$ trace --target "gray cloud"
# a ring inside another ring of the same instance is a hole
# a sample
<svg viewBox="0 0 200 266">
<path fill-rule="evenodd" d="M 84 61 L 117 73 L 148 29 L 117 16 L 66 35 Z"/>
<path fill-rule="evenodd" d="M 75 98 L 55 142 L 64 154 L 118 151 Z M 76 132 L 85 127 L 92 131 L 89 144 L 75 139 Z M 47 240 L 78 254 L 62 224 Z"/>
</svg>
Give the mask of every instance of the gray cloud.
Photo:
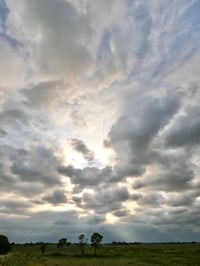
<svg viewBox="0 0 200 266">
<path fill-rule="evenodd" d="M 21 54 L 19 42 L 13 38 L 7 35 L 5 30 L 6 26 L 6 22 L 4 20 L 3 22 L 4 26 L 4 30 L 1 31 L 1 25 L 0 28 L 1 35 L 0 42 L 0 88 L 1 92 L 12 91 L 16 89 L 14 88 L 19 88 L 23 86 L 26 73 L 26 72 L 29 67 L 25 68 L 25 57 L 22 52 Z M 5 9 L 4 12 L 0 6 L 1 10 L 1 14 L 2 14 L 6 15 L 4 19 L 7 17 L 5 11 L 6 13 Z M 9 12 L 8 9 L 7 12 Z"/>
<path fill-rule="evenodd" d="M 143 99 L 133 105 L 126 106 L 126 114 L 120 118 L 112 128 L 109 134 L 109 140 L 106 142 L 116 151 L 119 162 L 116 166 L 116 170 L 121 177 L 121 179 L 128 176 L 139 176 L 145 172 L 145 166 L 149 164 L 159 156 L 152 146 L 152 142 L 161 129 L 162 129 L 167 125 L 179 108 L 180 104 L 177 99 L 167 95 L 164 99 Z"/>
<path fill-rule="evenodd" d="M 167 203 L 168 205 L 176 207 L 181 206 L 187 206 L 187 207 L 192 205 L 194 203 L 195 199 L 198 196 L 196 195 L 197 196 L 188 193 L 184 193 L 184 195 L 180 194 L 176 194 L 175 192 L 175 195 L 170 195 L 170 197 L 167 201 Z"/>
<path fill-rule="evenodd" d="M 25 124 L 27 125 L 29 122 L 28 116 L 21 110 L 19 109 L 14 109 L 14 108 L 12 109 L 4 110 L 4 111 L 0 113 L 0 118 L 1 124 L 5 124 L 3 125 L 9 124 L 7 125 L 12 124 L 13 127 L 15 123 L 17 127 L 18 126 Z"/>
<path fill-rule="evenodd" d="M 116 187 L 111 186 L 106 188 L 104 187 L 97 190 L 95 190 L 94 194 L 84 193 L 83 198 L 83 207 L 91 209 L 95 209 L 96 214 L 97 213 L 104 213 L 120 209 L 122 203 L 127 201 L 131 197 L 129 194 L 128 190 L 125 188 Z"/>
<path fill-rule="evenodd" d="M 86 218 L 86 223 L 89 225 L 96 225 L 101 223 L 105 221 L 105 217 L 104 217 L 100 215 L 88 215 Z"/>
<path fill-rule="evenodd" d="M 200 143 L 200 133 L 199 135 L 200 129 L 200 118 L 199 120 L 200 115 L 199 108 L 195 107 L 197 108 L 191 108 L 188 110 L 186 110 L 186 113 L 177 117 L 170 129 L 166 132 L 165 141 L 167 146 L 178 147 L 180 147 L 188 145 L 196 145 Z"/>
<path fill-rule="evenodd" d="M 58 80 L 54 80 L 56 81 L 49 81 L 41 82 L 25 89 L 21 90 L 22 95 L 26 97 L 23 101 L 24 104 L 33 108 L 36 110 L 41 109 L 39 110 L 47 111 L 45 110 L 52 111 L 57 107 L 57 108 L 62 104 L 63 100 L 63 95 L 66 91 L 64 89 L 65 85 L 62 81 Z"/>
<path fill-rule="evenodd" d="M 72 139 L 71 142 L 72 147 L 78 152 L 81 153 L 86 160 L 90 161 L 94 160 L 94 152 L 88 149 L 88 148 L 82 140 L 76 139 Z"/>
<path fill-rule="evenodd" d="M 50 149 L 45 147 L 39 146 L 35 146 L 37 147 L 32 147 L 32 149 L 26 150 L 18 150 L 13 154 L 11 155 L 12 163 L 11 170 L 13 174 L 18 176 L 22 181 L 35 182 L 40 182 L 46 185 L 52 185 L 60 184 L 60 182 L 59 178 L 57 174 L 56 168 L 60 161 L 59 160 L 54 154 L 53 150 Z"/>
<path fill-rule="evenodd" d="M 165 204 L 165 200 L 163 196 L 158 192 L 152 192 L 142 197 L 137 201 L 139 205 L 146 206 L 150 205 L 148 206 L 158 207 L 163 204 Z"/>
<path fill-rule="evenodd" d="M 97 185 L 105 182 L 109 177 L 112 172 L 112 170 L 109 166 L 104 168 L 100 169 L 96 167 L 88 167 L 81 169 L 74 168 L 71 164 L 70 166 L 58 166 L 57 169 L 58 172 L 63 175 L 70 177 L 71 183 L 77 185 L 77 189 L 82 189 L 88 187 L 93 187 L 97 186 Z"/>
<path fill-rule="evenodd" d="M 0 205 L 1 203 L 0 212 L 0 216 L 3 215 L 8 216 L 6 215 L 10 215 L 25 216 L 29 216 L 30 214 L 29 208 L 33 206 L 32 205 L 30 202 L 19 200 L 0 199 Z"/>
<path fill-rule="evenodd" d="M 129 215 L 129 211 L 125 210 L 121 209 L 123 210 L 118 210 L 113 213 L 115 216 L 120 217 L 127 217 L 125 216 Z"/>
<path fill-rule="evenodd" d="M 52 191 L 52 192 L 45 195 L 44 195 L 42 199 L 45 201 L 47 201 L 49 203 L 56 205 L 64 203 L 67 203 L 67 198 L 64 191 L 60 189 L 59 189 Z"/>
<path fill-rule="evenodd" d="M 50 148 L 45 147 L 40 144 L 40 146 L 33 146 L 28 149 L 23 149 L 4 145 L 0 145 L 0 157 L 1 161 L 0 166 L 0 178 L 1 192 L 6 194 L 1 195 L 7 197 L 7 193 L 11 191 L 18 196 L 22 196 L 31 200 L 36 194 L 39 200 L 41 194 L 51 187 L 53 188 L 57 185 L 61 185 L 62 184 L 59 176 L 56 170 L 57 165 L 60 164 L 60 159 L 54 155 L 54 151 Z"/>
<path fill-rule="evenodd" d="M 193 179 L 195 178 L 195 174 L 193 169 L 193 165 L 187 158 L 187 154 L 181 155 L 180 153 L 176 153 L 178 154 L 168 156 L 164 156 L 160 164 L 160 170 L 157 176 L 155 174 L 155 178 L 154 180 L 154 176 L 151 181 L 151 185 L 155 185 L 159 187 L 161 190 L 172 191 L 177 191 L 186 190 L 191 188 L 193 183 Z"/>
<path fill-rule="evenodd" d="M 0 137 L 2 138 L 6 136 L 7 134 L 5 130 L 1 129 L 0 130 Z"/>
<path fill-rule="evenodd" d="M 14 8 L 20 16 L 17 20 L 16 13 L 12 13 L 15 1 L 9 1 L 8 4 L 10 11 L 8 19 L 16 24 L 15 31 L 11 33 L 16 37 L 19 32 L 19 28 L 23 25 L 23 33 L 29 43 L 29 52 L 32 59 L 40 74 L 46 76 L 54 76 L 55 78 L 59 78 L 65 76 L 70 80 L 72 77 L 74 82 L 78 74 L 80 77 L 82 73 L 86 72 L 91 60 L 90 59 L 90 55 L 85 44 L 90 40 L 90 34 L 91 32 L 89 24 L 87 21 L 87 17 L 80 16 L 72 6 L 66 1 L 60 0 L 56 2 L 52 0 L 48 1 L 39 1 L 37 0 L 33 2 L 28 0 L 29 1 L 22 1 L 20 6 Z"/>
</svg>

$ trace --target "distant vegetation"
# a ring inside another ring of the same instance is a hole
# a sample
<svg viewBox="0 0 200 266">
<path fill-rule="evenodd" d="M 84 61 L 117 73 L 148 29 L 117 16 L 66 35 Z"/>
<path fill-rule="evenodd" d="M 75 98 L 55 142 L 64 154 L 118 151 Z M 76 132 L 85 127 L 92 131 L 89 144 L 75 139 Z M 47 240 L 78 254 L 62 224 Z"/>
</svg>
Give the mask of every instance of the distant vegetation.
<svg viewBox="0 0 200 266">
<path fill-rule="evenodd" d="M 87 241 L 87 240 L 84 234 L 80 234 L 82 235 L 79 235 L 79 244 L 81 248 L 81 253 L 83 257 L 84 255 L 84 246 L 86 245 Z"/>
<path fill-rule="evenodd" d="M 66 244 L 67 246 L 67 238 L 63 238 L 59 240 L 57 246 L 59 249 L 63 248 Z"/>
<path fill-rule="evenodd" d="M 98 249 L 103 238 L 103 236 L 96 232 L 91 236 L 91 241 L 92 245 L 94 248 L 94 253 L 96 257 L 96 253 L 97 247 Z"/>
<path fill-rule="evenodd" d="M 5 236 L 0 236 L 0 247 L 2 251 L 1 254 L 8 254 L 0 256 L 0 266 L 68 266 L 119 266 L 130 265 L 139 266 L 167 266 L 171 265 L 182 266 L 199 266 L 200 256 L 200 244 L 195 242 L 187 243 L 162 243 L 148 244 L 137 242 L 128 243 L 126 242 L 113 242 L 109 244 L 101 244 L 103 236 L 96 232 L 91 235 L 91 246 L 83 233 L 77 237 L 77 244 L 71 244 L 66 238 L 62 238 L 56 243 L 49 243 L 39 242 L 41 243 L 10 244 L 8 238 Z M 96 252 L 96 248 L 100 249 Z"/>
<path fill-rule="evenodd" d="M 11 246 L 7 237 L 3 235 L 0 235 L 0 254 L 7 254 L 10 250 L 11 252 Z"/>
</svg>

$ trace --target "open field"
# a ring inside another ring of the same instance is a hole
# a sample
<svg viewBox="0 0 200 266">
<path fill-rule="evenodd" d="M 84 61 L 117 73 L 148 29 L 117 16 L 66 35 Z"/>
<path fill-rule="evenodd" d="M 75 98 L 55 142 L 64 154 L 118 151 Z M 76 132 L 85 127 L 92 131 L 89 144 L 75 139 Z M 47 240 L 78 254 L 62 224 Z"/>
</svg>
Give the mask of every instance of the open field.
<svg viewBox="0 0 200 266">
<path fill-rule="evenodd" d="M 116 246 L 112 245 L 102 245 L 101 248 L 97 250 L 97 256 L 93 256 L 93 249 L 89 244 L 85 248 L 85 256 L 82 258 L 80 247 L 76 245 L 67 246 L 60 250 L 54 244 L 49 244 L 44 255 L 41 255 L 40 246 L 36 245 L 32 246 L 14 245 L 13 250 L 9 255 L 0 257 L 0 265 L 3 266 L 76 266 L 120 266 L 125 265 L 144 266 L 157 265 L 161 266 L 164 265 L 169 266 L 173 265 L 180 266 L 200 266 L 200 244 L 188 244 L 144 244 Z"/>
</svg>

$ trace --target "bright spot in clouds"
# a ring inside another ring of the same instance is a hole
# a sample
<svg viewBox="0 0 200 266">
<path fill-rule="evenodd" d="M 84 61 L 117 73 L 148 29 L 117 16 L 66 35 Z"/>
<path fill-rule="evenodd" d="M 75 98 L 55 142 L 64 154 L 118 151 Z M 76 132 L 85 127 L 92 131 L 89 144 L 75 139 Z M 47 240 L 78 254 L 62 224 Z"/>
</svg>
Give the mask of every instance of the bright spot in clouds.
<svg viewBox="0 0 200 266">
<path fill-rule="evenodd" d="M 117 218 L 110 213 L 107 213 L 106 218 L 107 222 L 113 224 L 117 222 L 119 220 Z"/>
</svg>

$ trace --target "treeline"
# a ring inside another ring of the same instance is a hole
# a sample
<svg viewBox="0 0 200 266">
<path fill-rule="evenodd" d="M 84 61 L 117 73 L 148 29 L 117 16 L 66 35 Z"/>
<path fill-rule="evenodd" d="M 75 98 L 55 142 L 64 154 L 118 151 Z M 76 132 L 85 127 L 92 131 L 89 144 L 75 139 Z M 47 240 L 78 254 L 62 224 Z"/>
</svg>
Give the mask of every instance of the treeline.
<svg viewBox="0 0 200 266">
<path fill-rule="evenodd" d="M 0 235 L 0 254 L 6 254 L 12 250 L 12 246 L 16 245 L 14 244 L 16 243 L 10 243 L 8 237 L 3 235 Z M 97 232 L 93 233 L 90 239 L 91 243 L 91 245 L 94 249 L 94 254 L 96 255 L 97 250 L 102 242 L 103 236 Z M 27 243 L 23 244 L 26 248 L 27 246 L 32 247 L 38 245 L 40 246 L 41 254 L 44 254 L 46 250 L 48 245 L 50 245 L 49 243 L 43 242 L 38 242 L 34 243 L 30 242 L 32 243 Z M 80 234 L 78 238 L 79 242 L 77 243 L 80 247 L 82 255 L 82 256 L 85 254 L 84 249 L 84 247 L 87 243 L 88 245 L 88 239 L 84 234 Z M 67 238 L 61 238 L 60 240 L 59 238 L 57 245 L 58 249 L 62 250 L 63 247 L 71 245 L 71 243 L 67 241 Z"/>
<path fill-rule="evenodd" d="M 139 242 L 124 242 L 126 241 L 119 242 L 113 241 L 112 243 L 108 243 L 108 245 L 124 245 L 122 246 L 127 245 L 138 245 L 143 243 Z"/>
<path fill-rule="evenodd" d="M 85 246 L 87 245 L 91 245 L 94 249 L 94 254 L 96 255 L 98 249 L 102 241 L 103 237 L 102 235 L 96 232 L 91 235 L 90 239 L 90 243 L 88 243 L 88 239 L 84 234 L 80 234 L 78 237 L 78 242 L 73 244 L 73 245 L 77 245 L 80 248 L 82 256 L 86 255 L 85 254 Z M 40 250 L 42 255 L 46 252 L 47 247 L 52 245 L 56 245 L 59 251 L 60 249 L 60 251 L 66 246 L 70 246 L 72 243 L 67 240 L 67 238 L 60 238 L 57 243 L 37 242 L 33 243 L 33 242 L 21 244 L 19 245 L 23 245 L 25 247 L 33 247 L 38 246 Z M 0 254 L 6 254 L 12 250 L 12 249 L 15 245 L 15 243 L 10 243 L 8 237 L 4 236 L 5 235 L 0 235 Z M 146 243 L 138 242 L 127 242 L 123 241 L 121 242 L 113 241 L 113 242 L 105 244 L 104 245 L 118 246 L 135 245 L 145 244 Z M 175 244 L 173 245 L 182 244 L 200 244 L 200 242 L 192 241 L 190 242 L 163 242 L 147 243 L 149 244 L 153 244 L 158 245 L 163 244 L 170 245 Z"/>
</svg>

